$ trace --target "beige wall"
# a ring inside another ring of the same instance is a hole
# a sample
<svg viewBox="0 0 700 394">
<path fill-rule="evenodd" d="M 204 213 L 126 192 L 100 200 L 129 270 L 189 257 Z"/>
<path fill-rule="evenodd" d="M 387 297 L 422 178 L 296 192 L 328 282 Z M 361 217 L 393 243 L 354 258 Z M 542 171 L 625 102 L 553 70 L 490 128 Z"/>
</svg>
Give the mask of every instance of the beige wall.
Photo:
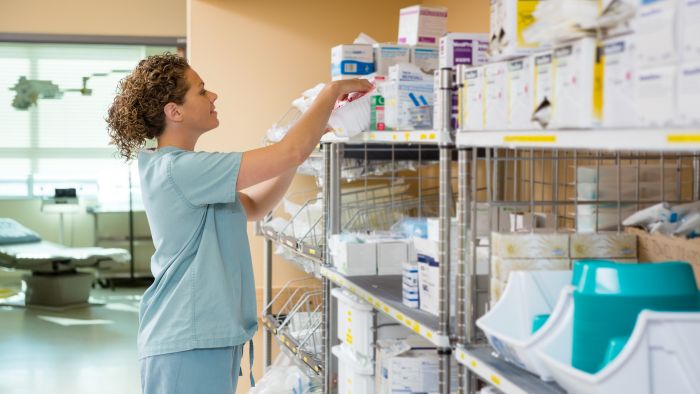
<svg viewBox="0 0 700 394">
<path fill-rule="evenodd" d="M 448 8 L 448 31 L 453 32 L 488 33 L 489 25 L 489 0 L 426 0 L 419 2 L 425 5 L 438 6 L 444 6 Z"/>
<path fill-rule="evenodd" d="M 186 13 L 185 0 L 124 0 L 118 1 L 96 0 L 1 0 L 0 5 L 0 32 L 11 33 L 79 34 L 86 35 L 156 36 L 186 36 Z"/>
</svg>

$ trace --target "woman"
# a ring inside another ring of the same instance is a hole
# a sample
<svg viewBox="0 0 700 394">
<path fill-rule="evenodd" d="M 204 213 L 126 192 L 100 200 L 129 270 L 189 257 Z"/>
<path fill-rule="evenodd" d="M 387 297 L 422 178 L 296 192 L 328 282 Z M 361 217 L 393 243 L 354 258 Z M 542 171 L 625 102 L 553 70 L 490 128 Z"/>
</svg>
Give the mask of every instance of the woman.
<svg viewBox="0 0 700 394">
<path fill-rule="evenodd" d="M 352 92 L 366 92 L 373 86 L 366 80 L 338 81 L 326 85 L 310 108 L 289 131 L 282 141 L 270 146 L 241 153 L 194 152 L 198 137 L 219 125 L 215 108 L 216 94 L 205 89 L 203 81 L 184 59 L 175 55 L 165 54 L 143 59 L 132 73 L 121 81 L 107 118 L 109 135 L 123 157 L 129 160 L 137 156 L 144 203 L 156 250 L 150 263 L 155 282 L 144 293 L 140 306 L 138 344 L 143 393 L 235 393 L 244 343 L 252 339 L 257 328 L 255 288 L 245 222 L 259 220 L 275 206 L 287 190 L 296 169 L 313 150 L 326 130 L 328 119 L 336 101 Z M 157 150 L 142 150 L 146 140 L 156 138 Z"/>
</svg>

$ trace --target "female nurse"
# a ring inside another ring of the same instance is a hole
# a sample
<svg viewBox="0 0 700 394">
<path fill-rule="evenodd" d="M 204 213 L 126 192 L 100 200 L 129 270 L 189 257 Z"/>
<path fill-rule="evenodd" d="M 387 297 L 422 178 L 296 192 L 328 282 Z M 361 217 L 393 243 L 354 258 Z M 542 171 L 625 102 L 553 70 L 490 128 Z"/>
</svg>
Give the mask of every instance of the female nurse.
<svg viewBox="0 0 700 394">
<path fill-rule="evenodd" d="M 230 394 L 235 392 L 244 345 L 251 340 L 257 328 L 255 288 L 245 221 L 259 220 L 275 206 L 286 192 L 296 169 L 311 153 L 325 132 L 330 114 L 337 100 L 353 92 L 365 92 L 373 88 L 367 80 L 349 80 L 328 83 L 307 111 L 280 142 L 270 146 L 241 153 L 198 152 L 194 150 L 198 137 L 220 125 L 215 107 L 216 94 L 206 89 L 204 82 L 182 57 L 166 54 L 148 57 L 140 62 L 133 72 L 121 81 L 107 117 L 109 136 L 121 155 L 128 160 L 137 157 L 144 204 L 155 247 L 151 262 L 154 283 L 145 291 L 140 305 L 138 341 L 142 389 L 144 393 L 191 393 Z M 147 139 L 157 139 L 157 148 L 153 150 L 142 149 Z"/>
</svg>

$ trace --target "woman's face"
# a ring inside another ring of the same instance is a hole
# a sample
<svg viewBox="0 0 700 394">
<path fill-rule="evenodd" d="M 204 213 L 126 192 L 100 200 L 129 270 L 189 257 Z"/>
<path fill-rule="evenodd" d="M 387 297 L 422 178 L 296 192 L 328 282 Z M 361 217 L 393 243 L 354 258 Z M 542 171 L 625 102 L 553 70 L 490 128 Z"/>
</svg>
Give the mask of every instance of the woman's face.
<svg viewBox="0 0 700 394">
<path fill-rule="evenodd" d="M 220 124 L 217 115 L 214 104 L 219 95 L 205 89 L 203 81 L 193 69 L 190 68 L 185 71 L 185 76 L 189 87 L 185 97 L 184 103 L 180 107 L 182 112 L 184 125 L 188 129 L 194 130 L 203 133 L 215 128 Z"/>
</svg>

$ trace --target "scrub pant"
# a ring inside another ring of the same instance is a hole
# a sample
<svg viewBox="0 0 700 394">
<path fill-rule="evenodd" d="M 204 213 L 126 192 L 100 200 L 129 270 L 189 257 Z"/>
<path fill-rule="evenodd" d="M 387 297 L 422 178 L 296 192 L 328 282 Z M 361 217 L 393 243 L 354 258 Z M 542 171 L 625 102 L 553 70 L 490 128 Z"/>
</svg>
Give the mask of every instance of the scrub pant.
<svg viewBox="0 0 700 394">
<path fill-rule="evenodd" d="M 141 377 L 141 385 L 143 394 L 189 394 L 194 393 L 231 394 L 236 392 L 238 378 L 241 373 L 240 366 L 244 345 L 230 347 L 197 349 L 153 356 L 145 358 L 140 361 Z M 253 349 L 251 340 L 249 352 L 252 366 Z M 251 374 L 251 388 L 255 384 Z"/>
</svg>

